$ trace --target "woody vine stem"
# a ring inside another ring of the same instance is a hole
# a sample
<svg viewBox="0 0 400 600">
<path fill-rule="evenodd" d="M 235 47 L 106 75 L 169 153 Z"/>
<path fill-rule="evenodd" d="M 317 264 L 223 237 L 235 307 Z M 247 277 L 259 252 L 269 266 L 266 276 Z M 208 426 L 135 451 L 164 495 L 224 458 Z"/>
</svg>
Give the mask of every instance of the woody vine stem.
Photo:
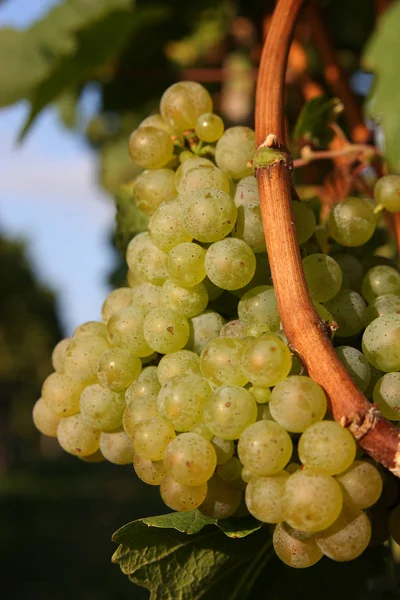
<svg viewBox="0 0 400 600">
<path fill-rule="evenodd" d="M 291 204 L 291 158 L 286 146 L 284 119 L 284 96 L 285 74 L 289 49 L 293 32 L 303 0 L 278 0 L 262 55 L 259 71 L 256 100 L 256 146 L 269 146 L 284 153 L 286 160 L 279 160 L 271 165 L 257 168 L 256 173 L 259 189 L 263 223 L 272 276 L 284 331 L 291 345 L 300 356 L 310 376 L 324 388 L 330 400 L 333 416 L 342 426 L 347 427 L 366 452 L 400 478 L 400 440 L 398 429 L 382 417 L 377 407 L 369 402 L 354 384 L 347 371 L 337 357 L 330 340 L 329 332 L 313 306 L 307 287 L 296 237 Z"/>
</svg>

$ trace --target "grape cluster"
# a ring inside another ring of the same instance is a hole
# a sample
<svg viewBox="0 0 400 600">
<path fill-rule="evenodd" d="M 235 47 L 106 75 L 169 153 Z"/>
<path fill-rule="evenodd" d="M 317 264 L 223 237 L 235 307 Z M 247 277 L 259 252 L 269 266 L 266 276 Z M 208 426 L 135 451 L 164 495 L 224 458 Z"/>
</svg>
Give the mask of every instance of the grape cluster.
<svg viewBox="0 0 400 600">
<path fill-rule="evenodd" d="M 54 372 L 43 383 L 42 396 L 33 409 L 34 424 L 44 435 L 56 437 L 64 451 L 88 461 L 106 460 L 119 465 L 132 464 L 140 480 L 158 487 L 165 505 L 180 512 L 198 508 L 202 514 L 218 519 L 249 514 L 273 527 L 274 551 L 286 563 L 299 569 L 313 565 L 324 555 L 336 561 L 348 561 L 360 555 L 374 537 L 374 515 L 381 502 L 386 513 L 396 500 L 386 500 L 384 481 L 392 481 L 364 456 L 349 432 L 332 420 L 323 388 L 304 373 L 299 359 L 292 355 L 281 326 L 276 294 L 270 279 L 257 184 L 250 165 L 255 149 L 254 131 L 247 127 L 224 128 L 222 120 L 212 112 L 212 100 L 205 88 L 194 82 L 181 82 L 168 88 L 161 99 L 160 113 L 146 118 L 130 136 L 129 153 L 144 170 L 132 183 L 132 193 L 139 208 L 150 217 L 148 231 L 135 235 L 126 252 L 129 285 L 110 292 L 102 307 L 102 322 L 86 322 L 53 349 Z M 335 351 L 360 390 L 377 403 L 385 417 L 400 422 L 400 272 L 385 260 L 363 261 L 359 249 L 371 239 L 377 226 L 375 206 L 370 199 L 353 197 L 334 206 L 326 223 L 317 223 L 317 213 L 307 201 L 293 201 L 293 214 L 308 286 L 315 308 L 326 323 L 336 322 Z M 376 185 L 376 201 L 389 210 L 400 210 L 400 177 L 386 175 Z M 331 241 L 332 257 L 319 249 L 317 226 Z M 391 534 L 400 542 L 400 508 L 391 515 Z"/>
</svg>

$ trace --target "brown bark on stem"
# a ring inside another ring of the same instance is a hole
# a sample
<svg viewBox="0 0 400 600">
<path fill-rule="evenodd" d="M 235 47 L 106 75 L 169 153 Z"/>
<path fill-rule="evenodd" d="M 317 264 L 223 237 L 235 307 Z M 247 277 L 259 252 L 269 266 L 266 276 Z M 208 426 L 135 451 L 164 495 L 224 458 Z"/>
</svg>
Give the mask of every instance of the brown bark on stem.
<svg viewBox="0 0 400 600">
<path fill-rule="evenodd" d="M 308 292 L 293 223 L 291 204 L 291 184 L 290 157 L 286 150 L 283 105 L 284 81 L 288 53 L 292 32 L 303 0 L 279 0 L 262 54 L 257 87 L 256 108 L 256 135 L 257 145 L 271 145 L 287 153 L 288 161 L 279 161 L 268 167 L 258 168 L 256 174 L 258 181 L 263 222 L 272 275 L 285 334 L 293 347 L 299 354 L 311 377 L 325 389 L 330 400 L 334 418 L 349 429 L 367 453 L 392 471 L 395 475 L 400 476 L 399 434 L 397 428 L 382 417 L 376 407 L 369 402 L 357 388 L 335 353 L 326 327 L 315 310 Z"/>
</svg>

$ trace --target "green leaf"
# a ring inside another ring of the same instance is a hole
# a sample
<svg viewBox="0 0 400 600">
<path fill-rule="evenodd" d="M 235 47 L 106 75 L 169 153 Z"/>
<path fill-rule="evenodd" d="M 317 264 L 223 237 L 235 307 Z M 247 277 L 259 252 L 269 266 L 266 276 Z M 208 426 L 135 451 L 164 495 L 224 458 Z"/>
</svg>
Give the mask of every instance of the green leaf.
<svg viewBox="0 0 400 600">
<path fill-rule="evenodd" d="M 179 513 L 143 519 L 128 524 L 114 534 L 113 539 L 120 544 L 112 559 L 133 582 L 150 590 L 150 600 L 192 600 L 196 599 L 211 600 L 219 595 L 226 600 L 246 600 L 261 570 L 273 555 L 270 537 L 266 528 L 259 526 L 259 530 L 252 535 L 237 539 L 233 539 L 216 526 L 214 520 L 203 517 L 197 510 L 189 513 Z M 234 531 L 229 526 L 226 531 Z"/>
<path fill-rule="evenodd" d="M 318 148 L 326 146 L 332 138 L 332 132 L 329 128 L 329 124 L 335 120 L 341 102 L 335 98 L 331 99 L 324 95 L 321 95 L 306 102 L 301 111 L 295 127 L 293 136 L 295 140 L 302 140 L 307 142 Z"/>
<path fill-rule="evenodd" d="M 385 137 L 385 153 L 392 170 L 400 171 L 400 113 L 399 109 L 400 101 L 400 87 L 398 83 L 398 69 L 400 58 L 400 3 L 396 1 L 383 15 L 364 52 L 363 61 L 365 67 L 374 71 L 376 78 L 367 102 L 367 114 L 382 126 Z"/>
</svg>

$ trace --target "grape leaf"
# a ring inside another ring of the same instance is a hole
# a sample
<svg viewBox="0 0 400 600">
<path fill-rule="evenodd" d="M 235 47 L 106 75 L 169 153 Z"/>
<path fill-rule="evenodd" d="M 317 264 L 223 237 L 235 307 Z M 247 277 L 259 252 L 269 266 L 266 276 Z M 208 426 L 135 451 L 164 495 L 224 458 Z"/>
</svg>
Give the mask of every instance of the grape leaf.
<svg viewBox="0 0 400 600">
<path fill-rule="evenodd" d="M 400 86 L 395 84 L 398 80 L 398 68 L 400 57 L 400 3 L 396 2 L 386 10 L 368 43 L 363 56 L 363 64 L 368 69 L 374 71 L 376 77 L 367 102 L 367 113 L 372 118 L 382 127 L 385 138 L 385 155 L 389 162 L 392 171 L 400 172 L 400 114 L 399 110 L 400 98 Z"/>
<path fill-rule="evenodd" d="M 113 562 L 119 564 L 122 572 L 129 576 L 131 581 L 151 591 L 150 600 L 192 600 L 197 599 L 210 600 L 220 593 L 225 600 L 244 600 L 248 597 L 261 569 L 273 555 L 270 537 L 266 528 L 259 524 L 253 535 L 238 539 L 233 539 L 216 526 L 214 520 L 203 517 L 197 510 L 189 513 L 179 513 L 147 518 L 129 523 L 114 534 L 113 540 L 120 544 L 113 557 Z M 234 531 L 232 526 L 225 529 L 230 532 Z M 249 521 L 244 529 L 249 530 Z"/>
<path fill-rule="evenodd" d="M 317 148 L 326 146 L 332 138 L 332 132 L 328 126 L 335 119 L 340 102 L 337 98 L 330 99 L 325 95 L 321 95 L 306 102 L 301 111 L 295 127 L 293 136 L 296 141 L 301 140 L 310 143 Z"/>
</svg>

